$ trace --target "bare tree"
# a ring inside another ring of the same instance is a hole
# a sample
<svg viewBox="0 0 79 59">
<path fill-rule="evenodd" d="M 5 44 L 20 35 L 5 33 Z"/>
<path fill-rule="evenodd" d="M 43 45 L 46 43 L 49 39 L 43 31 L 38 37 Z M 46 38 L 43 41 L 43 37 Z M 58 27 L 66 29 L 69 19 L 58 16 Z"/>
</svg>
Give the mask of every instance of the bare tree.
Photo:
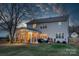
<svg viewBox="0 0 79 59">
<path fill-rule="evenodd" d="M 20 22 L 20 21 L 23 16 L 24 14 L 25 16 L 25 11 L 23 9 L 20 5 L 21 4 L 0 4 L 0 8 L 1 6 L 0 11 L 0 22 L 1 20 L 0 25 L 1 28 L 9 33 L 9 38 L 11 42 L 13 42 L 15 33 L 17 28 L 17 26 Z M 4 12 L 4 10 L 5 10 L 5 11 Z"/>
</svg>

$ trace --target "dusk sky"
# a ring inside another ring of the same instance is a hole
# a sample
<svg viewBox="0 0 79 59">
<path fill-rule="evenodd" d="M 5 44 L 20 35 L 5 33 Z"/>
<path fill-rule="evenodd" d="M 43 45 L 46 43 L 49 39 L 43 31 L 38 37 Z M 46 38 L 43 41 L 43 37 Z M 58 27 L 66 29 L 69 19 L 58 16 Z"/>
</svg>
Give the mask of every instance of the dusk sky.
<svg viewBox="0 0 79 59">
<path fill-rule="evenodd" d="M 19 4 L 19 7 L 23 8 L 21 9 L 26 9 L 25 13 L 27 13 L 21 18 L 25 20 L 27 19 L 36 18 L 42 18 L 55 17 L 57 16 L 69 14 L 69 25 L 72 25 L 70 26 L 75 25 L 79 25 L 78 21 L 79 23 L 79 4 L 69 3 L 71 4 L 66 3 L 68 4 L 65 3 L 61 4 L 63 3 L 58 4 L 52 3 L 46 4 L 48 3 L 44 4 L 46 3 L 41 4 L 43 3 L 30 3 L 22 4 L 23 3 Z M 7 9 L 5 8 L 10 6 L 10 4 L 2 4 L 4 5 L 0 7 L 4 7 L 4 9 L 5 10 Z M 5 7 L 3 6 L 7 6 Z"/>
<path fill-rule="evenodd" d="M 63 3 L 57 4 L 52 3 L 50 4 L 51 3 L 47 4 L 49 3 L 44 4 L 40 3 L 28 3 L 24 4 L 19 4 L 19 7 L 23 8 L 21 9 L 26 9 L 25 13 L 26 11 L 26 15 L 25 15 L 21 18 L 25 20 L 29 19 L 34 18 L 32 19 L 43 18 L 55 17 L 59 16 L 69 14 L 69 25 L 72 26 L 73 25 L 78 26 L 79 24 L 79 4 L 69 3 L 70 4 L 66 3 L 68 4 L 65 3 L 61 4 Z M 6 7 L 5 8 L 4 6 L 6 6 L 8 7 L 11 5 L 9 4 L 2 4 L 4 5 L 0 7 L 2 7 L 4 7 L 4 11 L 5 9 L 6 11 Z M 10 10 L 9 9 L 9 11 L 10 11 Z"/>
<path fill-rule="evenodd" d="M 54 17 L 62 15 L 69 14 L 70 15 L 69 19 L 70 25 L 69 23 L 70 26 L 75 25 L 79 25 L 78 21 L 79 23 L 79 4 L 52 4 L 48 3 L 50 4 L 25 4 L 27 5 L 26 8 L 32 9 L 32 13 L 33 12 L 35 16 L 32 17 L 37 18 L 41 18 L 39 17 L 43 18 L 41 17 L 45 18 L 50 17 Z M 27 17 L 28 17 L 28 16 L 27 15 Z"/>
<path fill-rule="evenodd" d="M 35 16 L 32 17 L 37 18 L 43 18 L 41 17 L 45 18 L 50 17 L 54 17 L 62 15 L 69 14 L 70 18 L 69 16 L 69 20 L 70 24 L 69 23 L 70 26 L 75 25 L 79 25 L 79 4 L 52 4 L 48 3 L 50 4 L 25 4 L 27 5 L 26 8 L 32 9 L 32 13 L 33 12 Z M 27 17 L 29 18 L 28 15 Z"/>
<path fill-rule="evenodd" d="M 41 6 L 39 8 L 39 5 L 35 5 L 38 6 L 35 8 L 36 7 L 32 7 L 35 11 L 36 9 L 35 14 L 36 12 L 36 11 L 40 13 L 40 15 L 43 11 L 43 13 L 42 17 L 51 17 L 58 16 L 66 14 L 69 14 L 70 15 L 69 19 L 70 23 L 69 25 L 73 26 L 71 25 L 79 25 L 79 4 L 41 4 Z M 38 11 L 40 11 L 41 9 L 41 12 Z M 38 10 L 37 8 L 38 7 Z M 39 9 L 40 8 L 40 10 Z"/>
</svg>

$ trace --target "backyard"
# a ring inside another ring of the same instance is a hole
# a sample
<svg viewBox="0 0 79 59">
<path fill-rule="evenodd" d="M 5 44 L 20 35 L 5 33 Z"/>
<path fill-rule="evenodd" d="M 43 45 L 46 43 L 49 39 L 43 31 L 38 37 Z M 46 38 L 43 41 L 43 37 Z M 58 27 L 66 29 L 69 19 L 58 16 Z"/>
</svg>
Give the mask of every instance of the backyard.
<svg viewBox="0 0 79 59">
<path fill-rule="evenodd" d="M 25 45 L 15 46 L 0 46 L 0 56 L 56 56 L 67 55 L 65 56 L 74 55 L 79 55 L 79 47 L 73 45 L 65 44 L 51 44 L 51 45 L 43 43 L 44 44 L 35 45 L 37 46 L 31 46 L 33 45 L 26 47 Z"/>
</svg>

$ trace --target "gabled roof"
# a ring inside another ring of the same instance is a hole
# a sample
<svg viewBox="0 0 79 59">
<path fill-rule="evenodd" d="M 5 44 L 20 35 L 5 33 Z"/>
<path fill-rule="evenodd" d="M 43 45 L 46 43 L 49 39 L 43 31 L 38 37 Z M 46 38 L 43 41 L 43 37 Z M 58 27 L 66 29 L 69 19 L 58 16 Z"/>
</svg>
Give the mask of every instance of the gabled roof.
<svg viewBox="0 0 79 59">
<path fill-rule="evenodd" d="M 68 15 L 64 15 L 66 16 L 61 16 L 48 18 L 44 18 L 31 20 L 31 21 L 26 24 L 32 24 L 36 23 L 37 24 L 41 23 L 45 23 L 58 22 L 63 22 L 68 20 Z"/>
</svg>

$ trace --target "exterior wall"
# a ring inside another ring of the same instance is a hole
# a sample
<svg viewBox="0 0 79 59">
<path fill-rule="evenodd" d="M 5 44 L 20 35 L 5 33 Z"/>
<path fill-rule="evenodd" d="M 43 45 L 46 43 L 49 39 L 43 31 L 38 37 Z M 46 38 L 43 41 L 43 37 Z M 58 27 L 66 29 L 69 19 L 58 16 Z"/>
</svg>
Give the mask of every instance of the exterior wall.
<svg viewBox="0 0 79 59">
<path fill-rule="evenodd" d="M 22 43 L 23 42 L 27 42 L 27 39 L 28 41 L 26 34 L 27 36 L 27 32 L 26 29 L 21 29 L 17 30 L 16 34 L 16 38 L 18 42 Z"/>
<path fill-rule="evenodd" d="M 38 43 L 37 40 L 39 37 L 38 38 L 39 34 L 38 32 L 30 31 L 26 30 L 28 29 L 20 29 L 16 31 L 16 42 L 20 43 L 24 43 L 28 44 L 32 43 L 33 44 L 37 44 Z"/>
<path fill-rule="evenodd" d="M 54 40 L 55 38 L 56 40 L 54 41 L 58 42 L 56 41 L 64 42 L 62 41 L 68 42 L 68 35 L 69 37 L 68 30 L 68 21 L 64 22 L 60 23 L 62 24 L 58 24 L 58 22 L 48 23 L 37 24 L 37 25 L 36 29 L 42 32 L 43 33 L 49 34 L 47 35 Z M 64 34 L 63 33 L 64 37 L 65 38 L 56 38 L 56 35 L 59 34 L 59 32 L 61 36 L 63 32 Z M 46 26 L 48 28 L 39 28 L 43 26 Z"/>
</svg>

